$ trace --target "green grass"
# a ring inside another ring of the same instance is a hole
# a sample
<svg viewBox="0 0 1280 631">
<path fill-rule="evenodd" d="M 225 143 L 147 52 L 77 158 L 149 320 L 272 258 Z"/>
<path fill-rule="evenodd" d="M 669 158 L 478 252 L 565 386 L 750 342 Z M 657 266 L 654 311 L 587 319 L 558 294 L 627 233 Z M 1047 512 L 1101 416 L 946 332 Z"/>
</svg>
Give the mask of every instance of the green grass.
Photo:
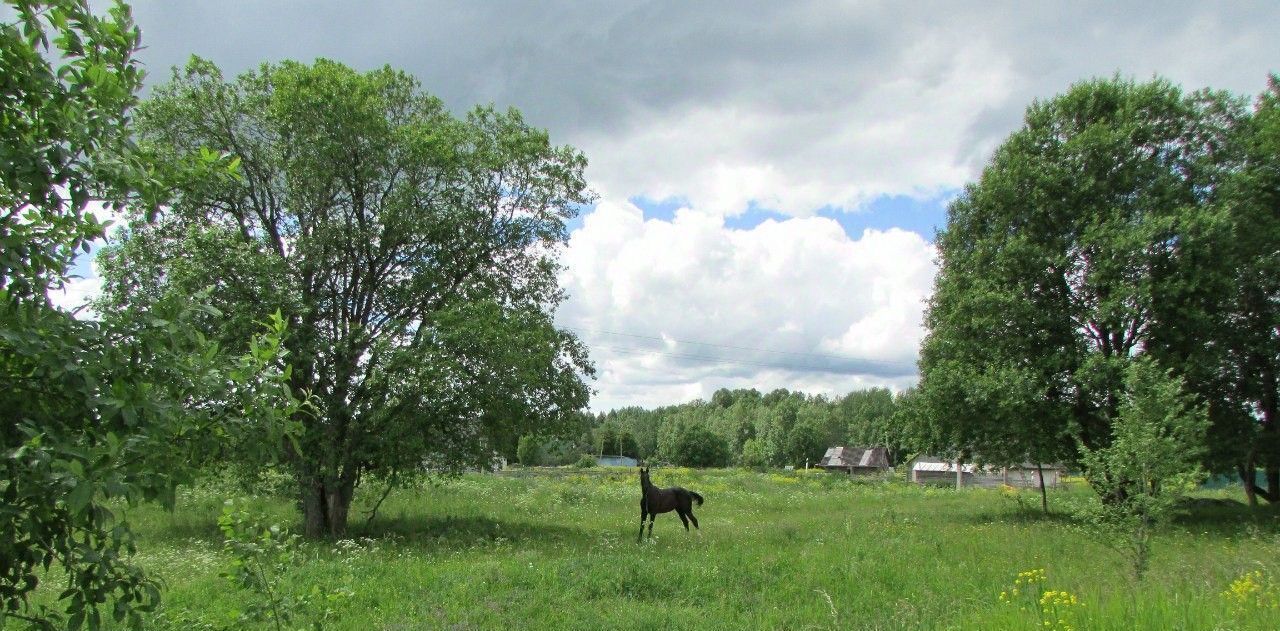
<svg viewBox="0 0 1280 631">
<path fill-rule="evenodd" d="M 674 513 L 658 516 L 652 541 L 637 545 L 639 484 L 633 470 L 544 471 L 510 475 L 469 475 L 451 483 L 393 492 L 368 530 L 361 514 L 375 498 L 370 489 L 357 499 L 350 541 L 309 543 L 283 581 L 287 593 L 311 596 L 305 621 L 320 620 L 331 629 L 643 628 L 660 629 L 1025 629 L 1038 625 L 1036 612 L 998 601 L 1020 571 L 1044 568 L 1048 578 L 1041 588 L 1068 591 L 1079 600 L 1065 619 L 1079 629 L 1198 629 L 1275 628 L 1280 610 L 1234 610 L 1222 593 L 1243 573 L 1257 569 L 1280 584 L 1280 513 L 1272 507 L 1205 505 L 1159 533 L 1148 578 L 1134 585 L 1124 560 L 1059 514 L 1040 517 L 1037 496 L 1026 494 L 1027 510 L 996 490 L 921 488 L 899 482 L 856 482 L 840 476 L 659 469 L 652 475 L 659 486 L 680 485 L 699 491 L 708 501 L 696 512 L 703 531 L 686 535 Z M 218 574 L 228 563 L 215 522 L 224 498 L 234 493 L 207 485 L 184 493 L 174 514 L 147 507 L 132 510 L 129 519 L 140 534 L 138 561 L 166 582 L 164 608 L 149 625 L 176 629 L 237 627 L 234 616 L 253 595 L 241 592 Z M 258 508 L 280 523 L 295 526 L 299 517 L 287 498 L 256 498 Z M 1088 490 L 1052 491 L 1051 509 Z M 1230 497 L 1224 490 L 1203 497 Z"/>
</svg>

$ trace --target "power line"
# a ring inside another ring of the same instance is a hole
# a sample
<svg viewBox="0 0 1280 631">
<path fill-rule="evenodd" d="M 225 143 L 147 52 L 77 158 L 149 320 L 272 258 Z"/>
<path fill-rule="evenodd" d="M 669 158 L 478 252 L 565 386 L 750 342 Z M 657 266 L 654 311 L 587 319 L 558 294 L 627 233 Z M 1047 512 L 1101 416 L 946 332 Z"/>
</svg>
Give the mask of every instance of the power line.
<svg viewBox="0 0 1280 631">
<path fill-rule="evenodd" d="M 881 365 L 898 368 L 909 367 L 914 368 L 914 363 L 886 360 L 880 360 L 843 355 L 775 350 L 751 347 L 668 338 L 598 329 L 591 329 L 570 326 L 564 327 L 583 333 L 598 333 L 632 338 L 653 340 L 663 342 L 672 341 L 683 344 L 757 352 L 806 358 L 820 358 L 833 360 Z M 688 356 L 689 359 L 697 359 L 726 361 L 740 363 L 752 363 L 752 362 L 718 358 Z M 661 351 L 642 349 L 632 349 L 648 352 L 673 356 L 677 355 Z M 775 364 L 768 364 L 767 367 L 782 367 Z"/>
</svg>

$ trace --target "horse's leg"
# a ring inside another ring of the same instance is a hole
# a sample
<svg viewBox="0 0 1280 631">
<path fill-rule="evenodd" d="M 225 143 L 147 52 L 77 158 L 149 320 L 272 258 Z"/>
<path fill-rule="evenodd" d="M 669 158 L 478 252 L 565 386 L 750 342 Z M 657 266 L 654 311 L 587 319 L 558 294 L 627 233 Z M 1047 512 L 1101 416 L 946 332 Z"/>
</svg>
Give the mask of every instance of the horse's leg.
<svg viewBox="0 0 1280 631">
<path fill-rule="evenodd" d="M 686 531 L 688 532 L 689 528 L 689 524 L 688 520 L 684 511 L 677 510 L 677 512 L 683 524 Z"/>
<path fill-rule="evenodd" d="M 693 524 L 695 528 L 700 530 L 697 519 L 692 512 L 692 510 L 688 510 L 688 518 Z"/>
<path fill-rule="evenodd" d="M 644 523 L 647 516 L 647 512 L 645 508 L 642 503 L 641 511 L 640 528 L 637 538 L 637 543 L 640 543 L 644 533 L 645 523 Z"/>
<path fill-rule="evenodd" d="M 649 538 L 652 538 L 652 532 L 655 516 L 656 518 L 656 513 L 650 512 L 649 517 L 648 534 Z"/>
</svg>

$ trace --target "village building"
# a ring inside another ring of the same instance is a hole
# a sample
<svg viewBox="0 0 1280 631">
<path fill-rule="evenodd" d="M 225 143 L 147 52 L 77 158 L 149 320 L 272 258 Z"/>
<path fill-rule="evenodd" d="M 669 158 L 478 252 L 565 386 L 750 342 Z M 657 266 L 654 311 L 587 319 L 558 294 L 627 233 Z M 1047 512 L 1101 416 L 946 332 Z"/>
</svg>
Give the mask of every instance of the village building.
<svg viewBox="0 0 1280 631">
<path fill-rule="evenodd" d="M 829 448 L 816 466 L 830 472 L 844 472 L 851 475 L 883 473 L 891 470 L 886 448 L 880 447 L 851 447 L 838 446 Z"/>
<path fill-rule="evenodd" d="M 1002 485 L 1027 488 L 1037 488 L 1041 485 L 1039 475 L 1043 472 L 1045 488 L 1058 487 L 1064 474 L 1064 468 L 1057 464 L 1045 464 L 1038 466 L 1033 463 L 1024 463 L 1003 467 L 979 467 L 972 463 L 959 463 L 959 486 L 996 487 Z M 910 480 L 915 483 L 957 485 L 957 463 L 923 455 L 912 462 Z"/>
<path fill-rule="evenodd" d="M 601 455 L 596 458 L 596 465 L 604 467 L 634 467 L 638 466 L 638 460 L 632 457 L 617 455 Z"/>
<path fill-rule="evenodd" d="M 945 485 L 957 485 L 957 463 L 930 457 L 922 457 L 912 462 L 910 478 L 913 483 L 922 484 Z M 974 474 L 974 464 L 960 464 L 960 486 L 968 486 L 973 484 Z"/>
</svg>

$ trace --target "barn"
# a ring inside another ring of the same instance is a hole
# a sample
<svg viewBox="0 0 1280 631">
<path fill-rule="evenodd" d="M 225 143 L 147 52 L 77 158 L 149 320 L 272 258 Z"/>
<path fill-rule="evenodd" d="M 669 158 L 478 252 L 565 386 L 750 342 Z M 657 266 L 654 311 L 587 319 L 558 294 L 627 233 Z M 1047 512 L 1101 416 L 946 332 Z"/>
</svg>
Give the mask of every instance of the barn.
<svg viewBox="0 0 1280 631">
<path fill-rule="evenodd" d="M 851 475 L 882 473 L 891 470 L 886 449 L 882 447 L 851 447 L 838 446 L 829 448 L 816 466 L 830 472 L 845 472 Z"/>
</svg>

